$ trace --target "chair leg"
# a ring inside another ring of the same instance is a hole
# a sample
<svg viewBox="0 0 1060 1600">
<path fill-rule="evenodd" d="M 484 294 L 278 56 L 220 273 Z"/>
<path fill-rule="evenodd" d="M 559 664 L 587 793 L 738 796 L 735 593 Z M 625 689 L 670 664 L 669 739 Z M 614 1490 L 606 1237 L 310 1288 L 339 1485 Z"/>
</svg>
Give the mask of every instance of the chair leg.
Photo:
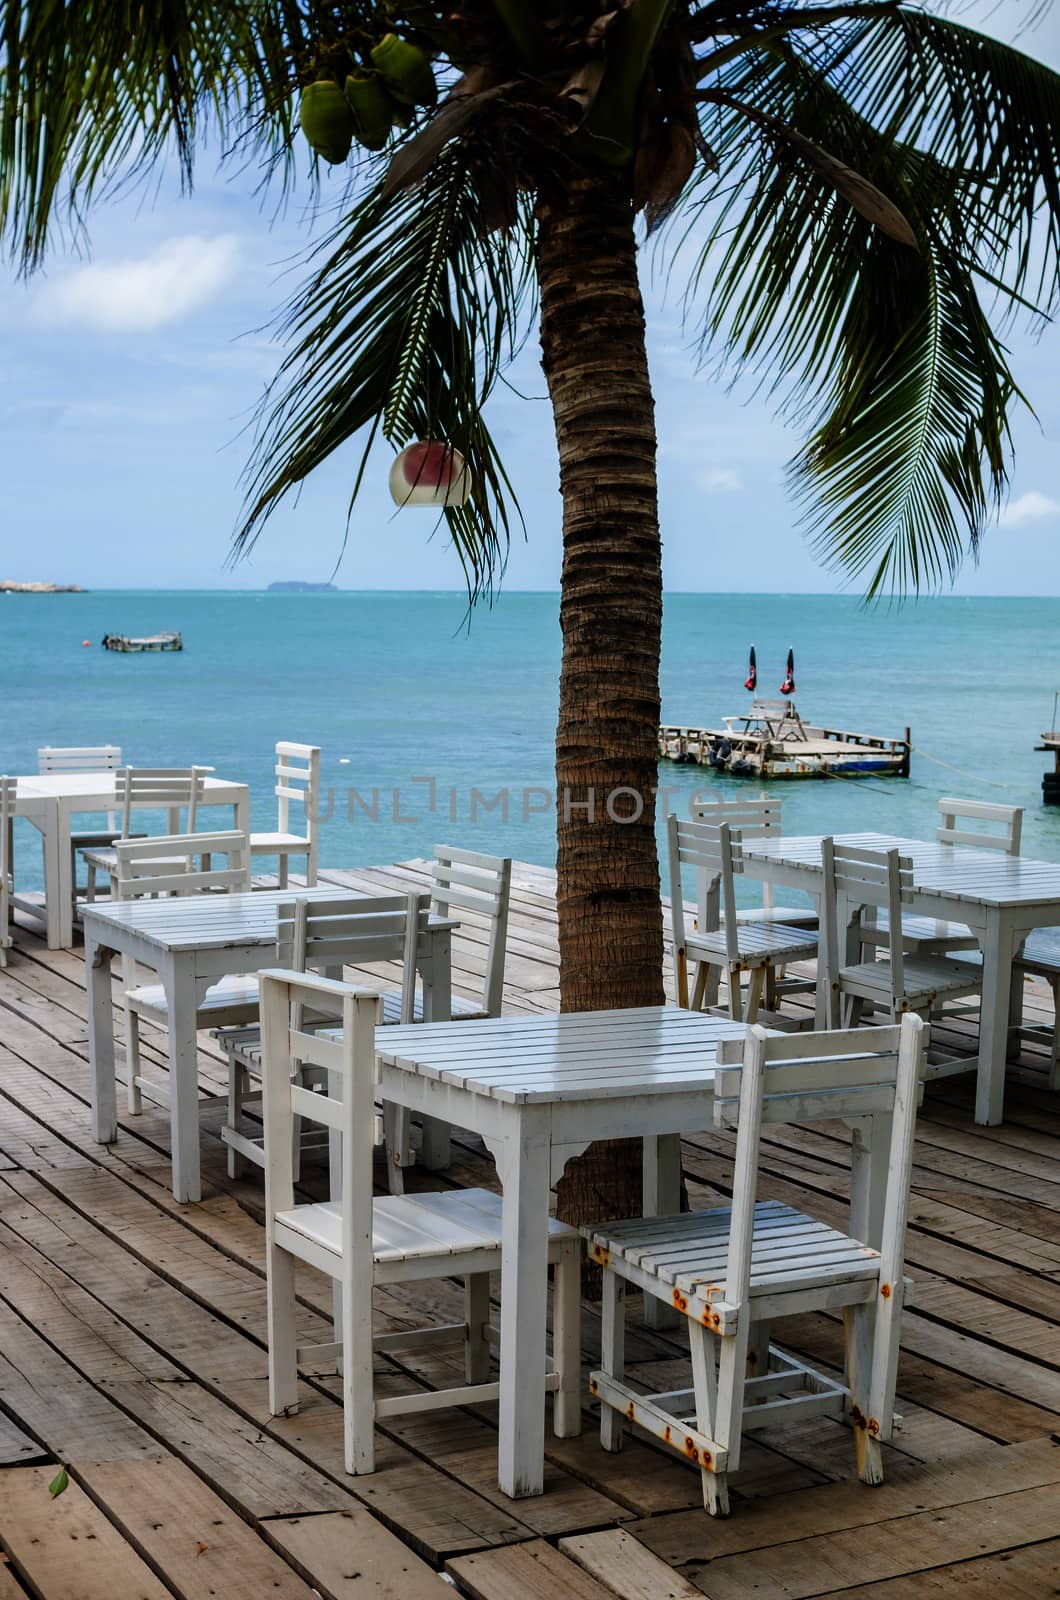
<svg viewBox="0 0 1060 1600">
<path fill-rule="evenodd" d="M 287 889 L 289 885 L 289 860 L 286 853 L 280 853 L 278 861 L 278 886 L 282 889 Z"/>
<path fill-rule="evenodd" d="M 1050 1065 L 1048 1085 L 1049 1089 L 1055 1091 L 1060 1090 L 1060 978 L 1053 978 L 1050 983 L 1054 1007 L 1054 1022 L 1050 1047 Z"/>
<path fill-rule="evenodd" d="M 770 1326 L 768 1322 L 756 1322 L 750 1330 L 747 1361 L 747 1377 L 765 1377 L 769 1370 L 769 1348 Z"/>
<path fill-rule="evenodd" d="M 275 1244 L 270 1244 L 267 1249 L 267 1316 L 269 1395 L 269 1408 L 272 1415 L 279 1416 L 294 1413 L 298 1408 L 297 1347 L 295 1303 L 295 1268 L 293 1256 Z"/>
<path fill-rule="evenodd" d="M 247 1071 L 234 1057 L 230 1057 L 228 1072 L 228 1091 L 227 1120 L 228 1126 L 232 1131 L 237 1131 L 247 1086 Z M 229 1179 L 236 1180 L 241 1176 L 244 1169 L 244 1160 L 239 1151 L 227 1145 L 227 1171 Z"/>
<path fill-rule="evenodd" d="M 703 1010 L 704 999 L 706 991 L 709 964 L 705 962 L 699 962 L 697 968 L 696 979 L 690 1008 L 695 1011 Z"/>
<path fill-rule="evenodd" d="M 87 868 L 86 902 L 90 904 L 94 902 L 96 897 L 96 868 L 94 864 L 89 862 Z"/>
<path fill-rule="evenodd" d="M 138 1081 L 141 1071 L 140 1045 L 138 1017 L 129 1004 L 127 995 L 137 984 L 137 971 L 135 962 L 127 956 L 122 957 L 122 978 L 124 1033 L 126 1048 L 127 1096 L 127 1108 L 130 1115 L 139 1115 L 142 1110 L 142 1096 Z"/>
<path fill-rule="evenodd" d="M 553 1350 L 559 1385 L 554 1397 L 553 1430 L 557 1438 L 575 1437 L 581 1433 L 581 1275 L 582 1250 L 580 1241 L 571 1240 L 565 1245 L 553 1271 Z"/>
<path fill-rule="evenodd" d="M 697 1321 L 688 1318 L 688 1328 L 696 1408 L 696 1424 L 699 1431 L 721 1443 L 718 1432 L 719 1412 L 719 1389 L 714 1336 Z M 701 1471 L 704 1506 L 711 1516 L 723 1517 L 729 1515 L 728 1478 L 727 1471 L 714 1472 L 704 1467 Z M 725 1340 L 722 1347 L 723 1357 L 726 1345 L 736 1341 Z M 742 1377 L 739 1390 L 742 1394 Z"/>
<path fill-rule="evenodd" d="M 127 1108 L 130 1115 L 139 1115 L 142 1111 L 142 1094 L 139 1081 L 141 1070 L 139 1020 L 137 1014 L 127 1008 L 125 1013 L 126 1029 L 127 1101 Z"/>
<path fill-rule="evenodd" d="M 759 966 L 751 973 L 745 1019 L 749 1024 L 755 1022 L 760 1007 L 765 979 L 766 969 Z"/>
<path fill-rule="evenodd" d="M 877 1485 L 883 1482 L 882 1454 L 879 1439 L 868 1432 L 866 1421 L 872 1415 L 870 1397 L 874 1356 L 874 1331 L 875 1305 L 862 1304 L 843 1308 L 843 1315 L 847 1381 L 850 1392 L 851 1416 L 853 1421 L 858 1475 L 863 1483 Z"/>
<path fill-rule="evenodd" d="M 614 1271 L 604 1267 L 602 1276 L 601 1327 L 601 1370 L 608 1376 L 620 1381 L 624 1377 L 625 1355 L 625 1281 Z M 600 1440 L 602 1448 L 611 1452 L 620 1452 L 624 1441 L 624 1418 L 612 1405 L 601 1401 L 600 1424 Z"/>
<path fill-rule="evenodd" d="M 468 1384 L 485 1384 L 489 1379 L 489 1342 L 485 1331 L 489 1321 L 489 1274 L 477 1273 L 464 1278 L 466 1334 L 465 1346 L 465 1377 Z"/>
<path fill-rule="evenodd" d="M 410 1133 L 410 1120 L 408 1111 L 389 1102 L 384 1102 L 383 1113 L 383 1123 L 389 1190 L 392 1195 L 404 1194 L 404 1168 L 411 1164 Z"/>
<path fill-rule="evenodd" d="M 343 1396 L 345 1460 L 346 1471 L 351 1474 L 369 1474 L 375 1470 L 374 1449 L 375 1408 L 373 1362 L 372 1291 L 370 1277 L 362 1284 L 354 1282 L 351 1262 L 348 1258 L 344 1263 L 345 1275 L 340 1285 L 341 1293 L 342 1392 Z"/>
<path fill-rule="evenodd" d="M 739 969 L 729 967 L 728 972 L 729 1007 L 732 1020 L 739 1022 L 744 1020 L 743 1013 L 743 1002 L 740 973 Z"/>
</svg>

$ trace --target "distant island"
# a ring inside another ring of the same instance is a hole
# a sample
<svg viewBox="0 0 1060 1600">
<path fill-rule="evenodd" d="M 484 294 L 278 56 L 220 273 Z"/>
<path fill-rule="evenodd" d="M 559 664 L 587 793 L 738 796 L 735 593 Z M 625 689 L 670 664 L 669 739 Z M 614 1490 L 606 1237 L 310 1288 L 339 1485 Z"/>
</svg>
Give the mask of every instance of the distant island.
<svg viewBox="0 0 1060 1600">
<path fill-rule="evenodd" d="M 336 586 L 329 582 L 283 581 L 269 584 L 266 592 L 293 592 L 302 593 L 339 592 Z"/>
<path fill-rule="evenodd" d="M 0 593 L 18 593 L 41 594 L 70 593 L 82 593 L 87 592 L 79 585 L 62 585 L 38 581 L 32 582 L 21 582 L 10 580 L 0 580 Z"/>
</svg>

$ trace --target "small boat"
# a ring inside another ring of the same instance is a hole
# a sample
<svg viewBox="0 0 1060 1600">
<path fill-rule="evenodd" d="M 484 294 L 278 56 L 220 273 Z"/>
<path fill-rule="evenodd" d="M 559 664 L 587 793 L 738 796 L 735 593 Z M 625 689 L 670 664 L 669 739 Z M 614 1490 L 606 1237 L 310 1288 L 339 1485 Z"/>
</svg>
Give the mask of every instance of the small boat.
<svg viewBox="0 0 1060 1600">
<path fill-rule="evenodd" d="M 105 635 L 102 641 L 103 648 L 114 651 L 129 653 L 182 651 L 183 645 L 181 633 L 172 631 L 144 637 L 134 637 L 111 634 Z"/>
<path fill-rule="evenodd" d="M 900 740 L 807 723 L 799 714 L 793 698 L 795 686 L 793 652 L 789 651 L 781 700 L 755 699 L 748 713 L 723 718 L 723 729 L 668 724 L 659 727 L 659 755 L 674 762 L 707 766 L 733 776 L 773 781 L 778 779 L 877 776 L 908 777 L 911 747 L 908 727 Z M 746 689 L 757 692 L 757 673 L 753 646 Z"/>
</svg>

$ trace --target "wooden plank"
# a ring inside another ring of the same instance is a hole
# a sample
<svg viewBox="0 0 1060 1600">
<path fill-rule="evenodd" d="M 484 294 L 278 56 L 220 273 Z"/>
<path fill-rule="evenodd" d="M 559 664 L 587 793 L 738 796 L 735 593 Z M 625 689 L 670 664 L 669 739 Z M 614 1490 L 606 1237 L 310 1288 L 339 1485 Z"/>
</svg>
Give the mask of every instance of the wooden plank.
<svg viewBox="0 0 1060 1600">
<path fill-rule="evenodd" d="M 172 1594 L 74 1480 L 55 1501 L 48 1494 L 48 1483 L 54 1475 L 54 1467 L 6 1469 L 0 1476 L 0 1536 L 15 1568 L 41 1600 L 157 1600 L 172 1600 Z"/>
<path fill-rule="evenodd" d="M 702 1591 L 668 1566 L 625 1530 L 616 1530 L 560 1539 L 559 1550 L 622 1600 L 702 1600 Z"/>
<path fill-rule="evenodd" d="M 71 1469 L 82 1486 L 144 1560 L 164 1577 L 184 1600 L 213 1600 L 222 1594 L 226 1600 L 260 1600 L 265 1593 L 273 1600 L 311 1600 L 312 1590 L 276 1551 L 183 1463 L 169 1456 L 136 1462 L 76 1461 Z"/>
<path fill-rule="evenodd" d="M 697 1569 L 696 1578 L 709 1600 L 760 1600 L 764 1592 L 783 1600 L 801 1600 L 846 1588 L 866 1580 L 872 1583 L 927 1571 L 942 1564 L 966 1560 L 1055 1536 L 1057 1492 L 1052 1484 L 883 1522 L 874 1522 L 853 1529 L 712 1560 L 706 1569 Z"/>
<path fill-rule="evenodd" d="M 16 1578 L 12 1568 L 5 1557 L 0 1556 L 0 1600 L 26 1600 L 26 1591 Z"/>
<path fill-rule="evenodd" d="M 451 1587 L 366 1510 L 355 1506 L 348 1511 L 322 1514 L 309 1518 L 271 1519 L 261 1524 L 262 1535 L 276 1546 L 309 1583 L 329 1600 L 442 1600 L 453 1593 Z M 247 1599 L 260 1600 L 260 1594 Z"/>
<path fill-rule="evenodd" d="M 981 1453 L 948 1467 L 934 1466 L 869 1489 L 859 1483 L 826 1486 L 779 1496 L 740 1510 L 740 1514 L 723 1523 L 697 1512 L 679 1512 L 631 1523 L 627 1530 L 665 1561 L 691 1574 L 691 1568 L 724 1557 L 890 1522 L 895 1526 L 912 1514 L 933 1513 L 997 1496 L 1043 1488 L 1055 1505 L 1060 1474 L 1060 1445 L 1048 1439 Z M 952 1558 L 941 1553 L 939 1565 Z"/>
<path fill-rule="evenodd" d="M 844 1600 L 921 1600 L 946 1600 L 1010 1600 L 1040 1600 L 1056 1590 L 1057 1573 L 1060 1569 L 1060 1539 L 1056 1539 L 975 1560 L 935 1568 L 919 1577 L 904 1576 L 892 1581 L 857 1586 L 843 1591 Z"/>
<path fill-rule="evenodd" d="M 9 1416 L 0 1411 L 0 1467 L 33 1462 L 47 1459 L 48 1452 L 20 1428 L 16 1424 Z"/>
<path fill-rule="evenodd" d="M 447 1563 L 446 1569 L 471 1600 L 555 1600 L 560 1594 L 568 1600 L 608 1600 L 612 1592 L 575 1564 L 543 1541 L 529 1543 L 460 1558 Z"/>
</svg>

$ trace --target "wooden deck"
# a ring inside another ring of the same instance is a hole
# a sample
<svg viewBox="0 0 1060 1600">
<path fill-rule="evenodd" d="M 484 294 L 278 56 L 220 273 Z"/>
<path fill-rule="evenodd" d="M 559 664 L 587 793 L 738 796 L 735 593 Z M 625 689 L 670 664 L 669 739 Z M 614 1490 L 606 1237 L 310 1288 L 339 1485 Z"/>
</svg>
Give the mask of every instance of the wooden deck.
<svg viewBox="0 0 1060 1600">
<path fill-rule="evenodd" d="M 702 1513 L 697 1474 L 634 1439 L 618 1457 L 601 1453 L 589 1411 L 582 1439 L 549 1442 L 547 1493 L 513 1504 L 496 1491 L 494 1408 L 415 1415 L 381 1429 L 378 1473 L 356 1481 L 343 1474 L 338 1383 L 326 1373 L 305 1377 L 301 1414 L 278 1421 L 267 1416 L 261 1183 L 228 1183 L 220 1140 L 220 1058 L 205 1035 L 200 1056 L 206 1199 L 180 1208 L 168 1193 L 168 1119 L 149 1106 L 105 1149 L 90 1139 L 83 960 L 21 931 L 0 982 L 0 1545 L 0 1600 L 31 1593 L 48 1600 L 262 1599 L 425 1600 L 458 1590 L 478 1600 L 741 1597 L 1040 1597 L 1056 1592 L 1060 1555 L 1060 1144 L 1060 1103 L 1045 1092 L 1042 1056 L 1014 1063 L 1003 1128 L 974 1128 L 968 1078 L 934 1085 L 920 1121 L 909 1258 L 916 1305 L 906 1318 L 899 1394 L 904 1426 L 887 1452 L 888 1483 L 870 1491 L 853 1480 L 851 1438 L 831 1419 L 755 1440 L 735 1481 L 734 1516 L 719 1524 Z M 551 1011 L 559 1004 L 552 877 L 517 866 L 507 975 L 510 1010 Z M 845 1138 L 838 1129 L 769 1128 L 763 1170 L 771 1196 L 837 1216 L 848 1184 Z M 709 1133 L 685 1142 L 684 1168 L 693 1207 L 725 1194 L 732 1141 Z M 400 1329 L 427 1310 L 448 1320 L 463 1299 L 446 1283 L 379 1294 L 379 1329 Z M 642 1332 L 631 1337 L 631 1371 L 649 1387 L 672 1388 L 682 1359 L 676 1335 Z M 434 1353 L 379 1358 L 382 1393 L 451 1380 L 450 1357 Z M 834 1365 L 840 1354 L 838 1323 L 823 1314 L 783 1325 L 788 1347 Z M 338 884 L 379 890 L 425 883 L 424 863 L 323 875 Z M 305 1337 L 326 1339 L 331 1286 L 308 1270 L 300 1282 Z M 492 1164 L 472 1142 L 458 1138 L 447 1183 L 494 1183 Z M 455 986 L 482 972 L 483 943 L 467 928 L 455 939 Z M 54 1502 L 46 1492 L 59 1460 L 69 1463 L 71 1487 Z M 145 1029 L 147 1070 L 164 1074 L 160 1037 Z M 598 1322 L 586 1306 L 585 1356 L 593 1358 Z"/>
</svg>

